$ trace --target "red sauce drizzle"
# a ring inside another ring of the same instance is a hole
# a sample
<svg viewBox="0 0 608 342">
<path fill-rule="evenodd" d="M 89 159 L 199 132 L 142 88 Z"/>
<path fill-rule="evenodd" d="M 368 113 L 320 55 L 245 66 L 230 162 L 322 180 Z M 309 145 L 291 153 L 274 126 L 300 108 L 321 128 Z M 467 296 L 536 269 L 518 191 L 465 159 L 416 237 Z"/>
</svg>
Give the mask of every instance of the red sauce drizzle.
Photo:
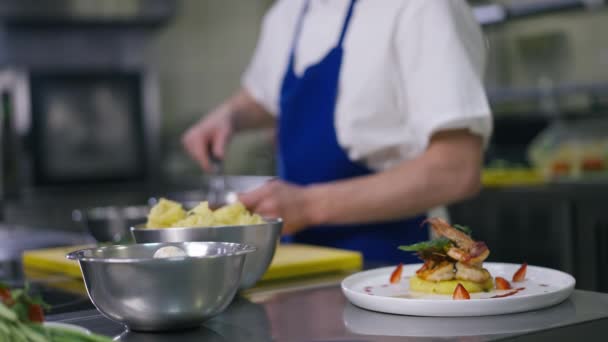
<svg viewBox="0 0 608 342">
<path fill-rule="evenodd" d="M 496 295 L 489 298 L 502 298 L 510 296 L 515 294 L 525 289 L 523 286 L 522 288 L 518 288 L 514 290 L 504 294 L 498 295 Z"/>
<path fill-rule="evenodd" d="M 364 288 L 364 291 L 367 293 L 371 293 L 372 287 L 370 286 L 368 286 Z"/>
</svg>

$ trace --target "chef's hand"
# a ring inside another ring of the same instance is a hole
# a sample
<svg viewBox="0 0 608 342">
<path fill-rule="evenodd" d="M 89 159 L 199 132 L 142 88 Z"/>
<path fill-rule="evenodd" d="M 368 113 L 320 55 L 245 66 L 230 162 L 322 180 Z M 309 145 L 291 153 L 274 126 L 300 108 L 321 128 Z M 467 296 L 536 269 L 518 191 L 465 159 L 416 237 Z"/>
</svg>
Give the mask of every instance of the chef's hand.
<svg viewBox="0 0 608 342">
<path fill-rule="evenodd" d="M 239 201 L 245 205 L 250 210 L 264 217 L 279 218 L 283 218 L 283 234 L 292 234 L 314 224 L 308 209 L 310 207 L 310 197 L 308 193 L 308 188 L 284 182 L 280 180 L 273 180 L 268 182 L 256 189 L 239 195 Z"/>
<path fill-rule="evenodd" d="M 221 105 L 202 118 L 201 120 L 186 131 L 182 137 L 182 143 L 187 151 L 193 159 L 197 161 L 204 170 L 211 171 L 210 157 L 210 153 L 220 159 L 224 159 L 225 148 L 234 130 L 231 111 L 228 105 Z"/>
</svg>

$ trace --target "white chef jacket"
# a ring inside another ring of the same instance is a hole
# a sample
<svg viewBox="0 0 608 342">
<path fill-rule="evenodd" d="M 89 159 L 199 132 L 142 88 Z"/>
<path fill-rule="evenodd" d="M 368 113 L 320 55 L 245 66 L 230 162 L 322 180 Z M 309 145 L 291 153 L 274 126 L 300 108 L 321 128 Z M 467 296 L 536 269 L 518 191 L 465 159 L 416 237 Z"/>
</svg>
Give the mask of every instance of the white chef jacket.
<svg viewBox="0 0 608 342">
<path fill-rule="evenodd" d="M 424 152 L 432 135 L 437 131 L 449 129 L 466 129 L 483 137 L 486 144 L 492 130 L 491 113 L 482 83 L 486 59 L 485 41 L 469 6 L 462 0 L 358 0 L 344 42 L 344 54 L 339 83 L 338 96 L 334 118 L 338 142 L 353 161 L 362 161 L 375 170 L 385 169 L 401 161 L 415 158 Z M 257 45 L 252 59 L 242 78 L 243 87 L 263 106 L 271 113 L 277 114 L 281 87 L 294 37 L 294 32 L 305 0 L 278 0 L 265 16 Z M 304 19 L 300 38 L 295 47 L 295 73 L 301 75 L 307 67 L 318 62 L 337 44 L 350 0 L 310 0 L 309 10 Z"/>
</svg>

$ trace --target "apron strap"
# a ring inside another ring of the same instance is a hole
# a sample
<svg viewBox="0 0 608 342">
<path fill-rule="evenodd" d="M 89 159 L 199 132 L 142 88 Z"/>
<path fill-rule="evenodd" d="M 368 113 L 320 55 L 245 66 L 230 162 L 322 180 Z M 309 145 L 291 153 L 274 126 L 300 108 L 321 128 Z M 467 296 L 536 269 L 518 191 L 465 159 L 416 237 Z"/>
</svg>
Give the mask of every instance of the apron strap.
<svg viewBox="0 0 608 342">
<path fill-rule="evenodd" d="M 299 41 L 303 24 L 304 19 L 309 8 L 310 0 L 306 0 L 303 6 L 300 14 L 298 20 L 296 28 L 292 42 L 290 51 L 289 62 L 290 66 L 294 66 L 295 53 L 296 47 Z"/>
<path fill-rule="evenodd" d="M 346 33 L 347 29 L 348 29 L 353 12 L 355 3 L 356 3 L 356 0 L 351 0 L 351 2 L 344 22 L 341 33 L 340 38 L 338 42 L 338 46 L 342 46 Z"/>
<path fill-rule="evenodd" d="M 291 46 L 289 60 L 290 58 L 289 64 L 294 65 L 296 47 L 299 41 L 303 25 L 303 22 L 310 5 L 310 0 L 306 0 L 303 6 L 300 14 L 298 20 Z M 355 4 L 357 0 L 351 0 L 348 11 L 346 15 L 338 42 L 337 46 L 340 47 L 342 46 L 344 39 L 350 23 L 354 9 Z"/>
</svg>

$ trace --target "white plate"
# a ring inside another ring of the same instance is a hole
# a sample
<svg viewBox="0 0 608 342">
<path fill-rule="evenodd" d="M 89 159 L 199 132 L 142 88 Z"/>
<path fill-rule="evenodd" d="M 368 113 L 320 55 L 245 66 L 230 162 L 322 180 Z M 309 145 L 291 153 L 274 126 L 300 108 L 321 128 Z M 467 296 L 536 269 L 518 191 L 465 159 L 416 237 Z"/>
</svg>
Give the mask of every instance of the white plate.
<svg viewBox="0 0 608 342">
<path fill-rule="evenodd" d="M 489 298 L 509 291 L 510 290 L 472 293 L 470 300 L 452 300 L 451 295 L 425 294 L 409 291 L 409 279 L 422 264 L 412 265 L 404 265 L 401 282 L 397 284 L 389 284 L 389 278 L 395 267 L 387 267 L 357 273 L 346 278 L 342 283 L 342 291 L 352 304 L 365 309 L 386 313 L 417 316 L 434 316 L 445 317 L 494 315 L 528 311 L 555 305 L 566 299 L 574 291 L 575 280 L 571 275 L 557 270 L 534 266 L 528 266 L 525 281 L 511 284 L 515 288 L 525 288 L 514 295 L 501 298 Z M 496 263 L 484 263 L 484 267 L 489 270 L 493 277 L 500 276 L 509 280 L 520 265 L 516 264 Z"/>
<path fill-rule="evenodd" d="M 83 333 L 89 335 L 91 335 L 91 331 L 83 327 L 76 325 L 67 323 L 59 322 L 44 322 L 44 326 L 48 327 L 63 328 L 67 330 L 71 330 Z"/>
</svg>

